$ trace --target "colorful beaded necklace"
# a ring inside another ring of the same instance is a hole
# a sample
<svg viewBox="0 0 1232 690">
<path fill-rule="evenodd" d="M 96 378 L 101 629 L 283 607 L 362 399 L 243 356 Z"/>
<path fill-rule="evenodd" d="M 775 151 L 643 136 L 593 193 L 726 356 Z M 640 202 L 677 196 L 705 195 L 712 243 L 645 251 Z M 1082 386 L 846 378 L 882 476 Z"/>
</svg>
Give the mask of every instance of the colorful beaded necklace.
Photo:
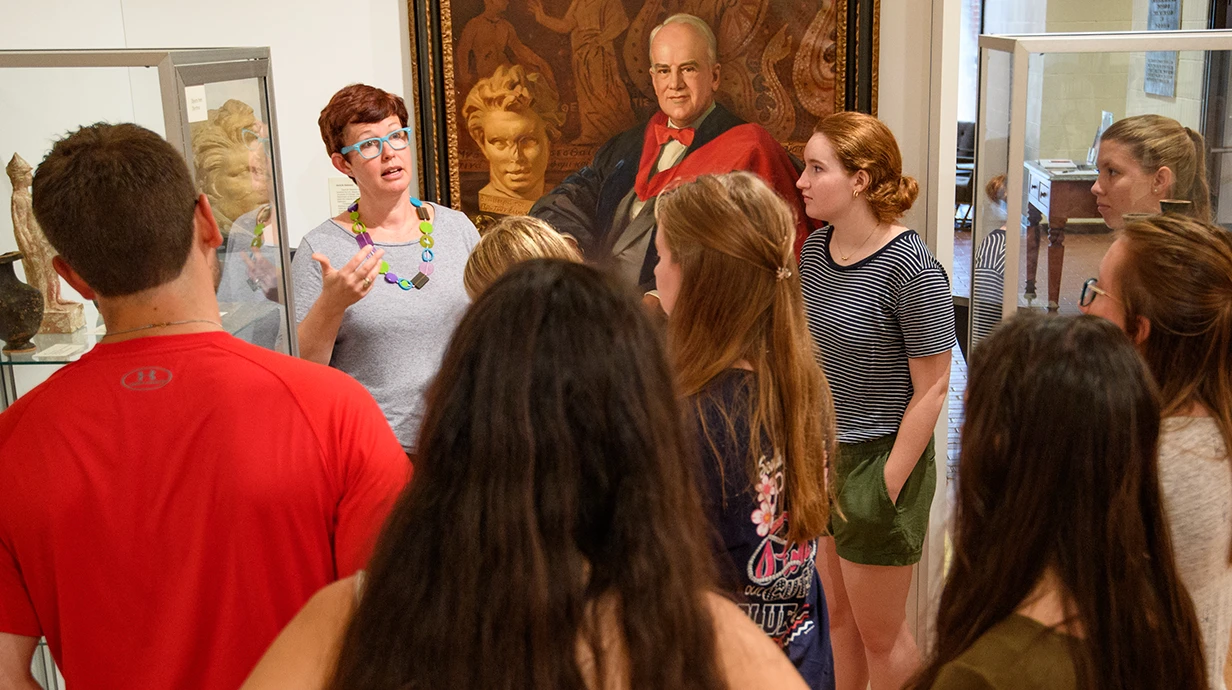
<svg viewBox="0 0 1232 690">
<path fill-rule="evenodd" d="M 434 258 L 433 224 L 429 219 L 428 210 L 420 199 L 410 197 L 410 203 L 415 207 L 417 216 L 420 220 L 419 229 L 423 232 L 418 244 L 422 247 L 421 260 L 418 273 L 411 279 L 400 278 L 390 270 L 389 263 L 382 259 L 378 271 L 384 278 L 385 282 L 396 285 L 404 290 L 421 289 L 428 283 L 433 270 L 432 262 Z M 351 230 L 360 248 L 373 247 L 374 243 L 367 231 L 365 224 L 359 218 L 359 198 L 347 208 L 353 224 Z"/>
<path fill-rule="evenodd" d="M 264 243 L 263 234 L 272 214 L 271 206 L 265 204 L 258 212 L 256 216 L 256 223 L 253 232 L 253 238 L 250 244 L 252 248 L 257 249 L 261 248 Z"/>
</svg>

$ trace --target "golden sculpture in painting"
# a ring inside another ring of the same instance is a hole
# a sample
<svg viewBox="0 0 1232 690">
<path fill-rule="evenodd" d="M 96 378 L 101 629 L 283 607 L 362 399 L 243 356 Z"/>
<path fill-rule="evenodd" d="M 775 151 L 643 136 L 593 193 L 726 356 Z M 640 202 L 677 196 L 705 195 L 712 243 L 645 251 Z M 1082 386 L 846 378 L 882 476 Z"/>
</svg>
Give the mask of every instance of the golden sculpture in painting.
<svg viewBox="0 0 1232 690">
<path fill-rule="evenodd" d="M 562 119 L 558 110 L 556 94 L 538 73 L 527 74 L 522 66 L 498 66 L 492 76 L 478 81 L 467 97 L 462 114 L 468 130 L 489 163 L 489 183 L 479 191 L 479 210 L 502 214 L 524 214 L 544 192 L 544 179 L 550 157 L 551 140 L 558 137 Z"/>
</svg>

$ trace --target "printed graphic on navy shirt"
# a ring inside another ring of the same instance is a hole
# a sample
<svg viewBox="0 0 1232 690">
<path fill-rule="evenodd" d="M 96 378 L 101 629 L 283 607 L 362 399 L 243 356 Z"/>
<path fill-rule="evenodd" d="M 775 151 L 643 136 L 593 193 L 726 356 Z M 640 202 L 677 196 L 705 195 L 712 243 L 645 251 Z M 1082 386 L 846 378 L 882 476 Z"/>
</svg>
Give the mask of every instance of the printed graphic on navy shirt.
<svg viewBox="0 0 1232 690">
<path fill-rule="evenodd" d="M 751 372 L 730 369 L 716 378 L 693 399 L 693 410 L 697 412 L 701 462 L 702 494 L 707 515 L 714 530 L 714 543 L 723 587 L 734 597 L 738 605 L 773 639 L 778 643 L 813 690 L 829 690 L 834 687 L 833 664 L 827 612 L 816 566 L 817 540 L 794 545 L 787 541 L 789 514 L 782 506 L 785 483 L 783 459 L 763 443 L 756 465 L 755 480 L 750 487 L 748 408 L 756 380 Z"/>
<path fill-rule="evenodd" d="M 751 618 L 770 636 L 784 648 L 790 637 L 808 633 L 812 624 L 810 607 L 806 602 L 815 572 L 816 541 L 795 545 L 787 543 L 787 514 L 779 510 L 779 496 L 784 489 L 783 462 L 780 455 L 768 460 L 763 454 L 758 461 L 759 480 L 755 487 L 757 506 L 750 515 L 750 521 L 761 540 L 747 562 L 746 575 L 748 583 L 743 592 L 750 602 L 765 602 L 741 604 Z"/>
</svg>

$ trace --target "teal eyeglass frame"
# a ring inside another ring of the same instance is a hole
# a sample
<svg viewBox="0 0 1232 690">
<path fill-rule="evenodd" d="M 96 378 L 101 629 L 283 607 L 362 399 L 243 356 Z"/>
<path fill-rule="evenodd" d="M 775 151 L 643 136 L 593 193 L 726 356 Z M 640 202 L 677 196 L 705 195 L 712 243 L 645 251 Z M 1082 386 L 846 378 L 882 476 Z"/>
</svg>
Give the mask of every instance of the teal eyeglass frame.
<svg viewBox="0 0 1232 690">
<path fill-rule="evenodd" d="M 383 151 L 383 147 L 388 144 L 392 150 L 405 150 L 409 145 L 413 131 L 411 127 L 404 127 L 392 131 L 381 137 L 371 137 L 342 148 L 339 153 L 344 156 L 350 152 L 355 151 L 363 158 L 367 160 L 380 156 Z M 360 147 L 371 142 L 377 142 L 378 148 L 376 153 L 371 156 L 365 156 Z M 406 137 L 404 145 L 400 147 L 394 145 L 390 138 L 399 133 L 405 133 Z"/>
<path fill-rule="evenodd" d="M 255 131 L 247 128 L 242 128 L 241 133 L 241 138 L 247 148 L 254 151 L 270 144 L 270 138 L 262 136 Z"/>
</svg>

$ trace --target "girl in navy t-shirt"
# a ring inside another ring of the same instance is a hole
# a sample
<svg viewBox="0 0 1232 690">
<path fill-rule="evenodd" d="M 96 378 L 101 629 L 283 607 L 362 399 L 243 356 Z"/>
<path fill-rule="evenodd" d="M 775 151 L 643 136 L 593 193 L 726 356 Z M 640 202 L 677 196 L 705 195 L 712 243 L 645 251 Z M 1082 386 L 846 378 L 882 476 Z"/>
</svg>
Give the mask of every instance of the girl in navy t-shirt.
<svg viewBox="0 0 1232 690">
<path fill-rule="evenodd" d="M 829 515 L 826 463 L 834 444 L 833 407 L 826 379 L 816 361 L 806 321 L 793 248 L 796 221 L 789 206 L 756 175 L 740 172 L 701 177 L 657 198 L 657 293 L 668 318 L 668 344 L 679 386 L 697 423 L 702 498 L 710 521 L 723 588 L 786 653 L 812 689 L 835 687 L 827 612 L 816 567 L 817 537 L 824 533 Z"/>
</svg>

